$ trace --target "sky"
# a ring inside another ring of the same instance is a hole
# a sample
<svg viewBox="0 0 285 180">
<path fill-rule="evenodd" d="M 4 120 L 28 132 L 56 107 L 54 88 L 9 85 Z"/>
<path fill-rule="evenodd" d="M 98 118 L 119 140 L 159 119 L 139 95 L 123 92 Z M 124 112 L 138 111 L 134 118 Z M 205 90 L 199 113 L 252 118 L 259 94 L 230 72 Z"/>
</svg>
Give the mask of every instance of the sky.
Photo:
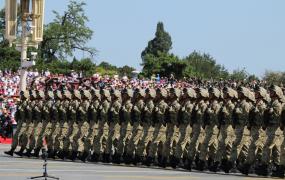
<svg viewBox="0 0 285 180">
<path fill-rule="evenodd" d="M 173 44 L 171 52 L 182 58 L 188 55 L 195 50 L 203 53 L 207 53 L 214 57 L 218 63 L 222 64 L 230 71 L 245 68 L 249 73 L 261 76 L 266 70 L 285 71 L 285 13 L 284 9 L 285 5 L 285 0 L 236 0 L 234 1 L 224 0 L 128 0 L 84 0 L 87 4 L 86 9 L 86 13 L 90 21 L 88 25 L 94 32 L 94 36 L 88 45 L 96 48 L 99 51 L 94 60 L 98 63 L 105 61 L 118 66 L 128 65 L 140 69 L 141 60 L 140 55 L 142 51 L 147 45 L 148 41 L 154 38 L 157 22 L 162 21 L 166 31 L 170 33 Z M 52 9 L 62 13 L 67 7 L 69 0 L 46 0 L 45 17 L 46 24 L 54 19 Z M 0 0 L 0 7 L 4 7 L 4 0 Z M 76 53 L 79 58 L 83 57 L 84 53 Z"/>
</svg>

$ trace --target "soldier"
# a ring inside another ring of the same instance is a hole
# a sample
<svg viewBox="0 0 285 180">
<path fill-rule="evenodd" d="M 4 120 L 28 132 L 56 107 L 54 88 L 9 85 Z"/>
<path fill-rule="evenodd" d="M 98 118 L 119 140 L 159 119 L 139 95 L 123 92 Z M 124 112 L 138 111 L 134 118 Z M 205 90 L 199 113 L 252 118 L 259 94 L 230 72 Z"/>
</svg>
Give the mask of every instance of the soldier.
<svg viewBox="0 0 285 180">
<path fill-rule="evenodd" d="M 71 160 L 75 160 L 77 157 L 77 148 L 75 147 L 74 146 L 77 140 L 77 134 L 79 133 L 80 125 L 78 114 L 79 106 L 81 102 L 81 96 L 80 91 L 76 90 L 75 89 L 72 93 L 72 101 L 70 102 L 70 106 L 67 108 L 69 108 L 70 118 L 68 123 L 70 124 L 66 137 L 67 139 L 64 144 L 63 150 L 66 152 L 69 152 L 69 156 Z"/>
<path fill-rule="evenodd" d="M 109 126 L 109 136 L 107 140 L 107 146 L 103 157 L 103 161 L 109 163 L 111 158 L 118 150 L 118 146 L 120 135 L 120 120 L 121 100 L 121 95 L 120 91 L 116 90 L 111 90 L 111 97 L 112 101 L 110 106 L 109 115 L 109 120 L 108 118 Z"/>
<path fill-rule="evenodd" d="M 179 134 L 179 125 L 178 123 L 179 113 L 181 106 L 179 102 L 179 99 L 181 95 L 181 91 L 177 88 L 171 88 L 169 92 L 169 101 L 167 112 L 167 125 L 166 140 L 164 144 L 163 143 L 162 158 L 162 166 L 165 167 L 169 161 L 174 168 L 176 163 L 174 157 L 176 146 L 178 142 Z"/>
<path fill-rule="evenodd" d="M 174 167 L 174 169 L 177 164 L 187 164 L 186 160 L 188 152 L 186 147 L 189 146 L 190 140 L 190 136 L 192 131 L 191 122 L 192 113 L 195 105 L 196 93 L 194 89 L 190 88 L 184 88 L 183 90 L 183 94 L 180 101 L 181 107 L 179 114 L 179 120 L 178 118 L 179 124 L 179 136 L 178 138 L 179 140 L 176 147 L 175 158 L 174 162 L 172 162 L 172 167 Z"/>
<path fill-rule="evenodd" d="M 84 150 L 84 143 L 88 135 L 90 125 L 89 122 L 88 112 L 90 105 L 91 96 L 90 91 L 86 90 L 82 90 L 81 93 L 82 101 L 78 109 L 78 115 L 77 119 L 79 119 L 79 122 L 78 127 L 80 128 L 78 134 L 75 136 L 73 149 L 78 151 L 79 155 L 81 161 L 85 162 L 89 155 L 90 154 L 85 151 Z"/>
<path fill-rule="evenodd" d="M 249 125 L 249 113 L 251 110 L 253 106 L 252 102 L 256 101 L 254 96 L 250 90 L 244 87 L 239 87 L 238 89 L 238 93 L 239 101 L 236 105 L 233 116 L 233 122 L 235 133 L 235 140 L 233 144 L 232 149 L 230 161 L 229 168 L 233 168 L 234 172 L 237 169 L 235 169 L 239 164 L 235 163 L 238 161 L 240 163 L 244 160 L 247 154 L 247 151 L 250 140 L 250 131 L 248 127 Z"/>
<path fill-rule="evenodd" d="M 97 136 L 99 131 L 99 111 L 101 95 L 99 90 L 92 89 L 91 92 L 92 98 L 88 111 L 89 129 L 88 134 L 85 140 L 84 145 L 84 152 L 85 154 L 89 154 L 90 150 L 93 149 L 93 144 L 94 140 Z"/>
<path fill-rule="evenodd" d="M 52 91 L 45 91 L 45 101 L 43 105 L 42 111 L 43 127 L 38 139 L 34 152 L 33 156 L 38 157 L 39 157 L 39 153 L 41 149 L 43 146 L 43 141 L 46 137 L 51 135 L 52 129 L 52 123 L 51 118 L 52 120 L 52 112 L 51 112 L 53 104 L 54 104 L 53 100 L 54 96 Z"/>
<path fill-rule="evenodd" d="M 188 155 L 187 165 L 185 168 L 191 171 L 192 167 L 192 164 L 198 150 L 198 146 L 201 141 L 203 140 L 204 134 L 203 123 L 205 112 L 207 108 L 208 104 L 208 100 L 207 102 L 209 95 L 208 90 L 207 90 L 203 88 L 197 88 L 196 90 L 197 98 L 197 102 L 194 108 L 192 115 L 192 122 L 191 120 L 192 132 L 189 146 Z"/>
<path fill-rule="evenodd" d="M 33 120 L 35 116 L 35 111 L 34 109 L 36 105 L 36 99 L 37 97 L 36 92 L 31 90 L 30 92 L 29 90 L 29 96 L 30 98 L 27 103 L 28 105 L 26 109 L 27 117 L 27 124 L 26 128 L 24 132 L 25 132 L 22 137 L 23 137 L 21 144 L 21 149 L 17 152 L 14 153 L 20 156 L 24 156 L 23 155 L 24 150 L 29 147 L 27 147 L 30 141 L 30 138 L 34 130 L 34 122 Z M 29 155 L 29 153 L 26 154 Z M 28 151 L 30 151 L 29 149 Z"/>
<path fill-rule="evenodd" d="M 283 138 L 283 134 L 281 128 L 280 129 L 281 121 L 282 105 L 283 93 L 281 88 L 277 86 L 273 85 L 274 86 L 271 86 L 269 90 L 270 92 L 271 102 L 268 106 L 268 111 L 265 116 L 267 121 L 266 126 L 266 130 L 267 139 L 264 146 L 262 156 L 261 164 L 258 165 L 255 171 L 257 175 L 267 176 L 269 173 L 269 165 L 270 165 L 277 169 L 275 171 L 274 170 L 272 175 L 275 176 L 281 176 L 284 171 L 283 167 L 279 166 L 280 160 L 281 142 L 282 144 Z"/>
<path fill-rule="evenodd" d="M 60 132 L 61 128 L 61 122 L 60 120 L 61 116 L 59 111 L 63 97 L 61 91 L 57 91 L 54 91 L 54 102 L 52 106 L 50 111 L 51 115 L 51 122 L 52 126 L 51 129 L 51 133 L 48 135 L 47 133 L 46 139 L 48 151 L 48 154 L 49 158 L 54 158 L 55 156 L 56 149 L 54 149 L 55 142 Z"/>
<path fill-rule="evenodd" d="M 11 148 L 9 151 L 5 151 L 5 154 L 12 156 L 15 150 L 19 144 L 19 141 L 21 141 L 21 138 L 24 133 L 25 129 L 26 131 L 27 121 L 27 111 L 26 109 L 28 105 L 29 93 L 26 91 L 21 91 L 20 94 L 20 102 L 17 106 L 17 110 L 15 116 L 17 123 L 17 129 L 14 135 L 13 134 L 13 139 L 12 143 Z"/>
<path fill-rule="evenodd" d="M 156 91 L 153 89 L 148 88 L 148 89 L 145 90 L 145 105 L 143 110 L 142 111 L 142 119 L 143 133 L 143 137 L 139 140 L 136 151 L 135 152 L 135 161 L 138 162 L 142 162 L 147 165 L 149 165 L 150 161 L 145 161 L 145 158 L 148 157 L 150 149 L 150 145 L 153 139 L 154 127 L 154 117 L 153 115 L 155 106 L 153 100 L 155 99 L 156 95 Z"/>
<path fill-rule="evenodd" d="M 234 139 L 235 135 L 234 134 L 233 123 L 233 119 L 232 119 L 235 106 L 236 102 L 235 102 L 238 97 L 238 95 L 236 91 L 231 88 L 227 87 L 223 87 L 223 100 L 224 102 L 222 107 L 221 108 L 219 122 L 220 129 L 218 139 L 218 150 L 214 162 L 215 160 L 214 166 L 209 170 L 216 172 L 218 169 L 220 165 L 223 170 L 227 173 L 228 173 L 230 169 L 228 167 L 232 146 Z"/>
<path fill-rule="evenodd" d="M 135 90 L 134 95 L 134 104 L 132 110 L 132 114 L 133 130 L 131 139 L 129 142 L 127 150 L 125 160 L 126 163 L 130 163 L 131 161 L 135 164 L 139 162 L 141 162 L 140 161 L 139 157 L 134 157 L 139 142 L 142 138 L 144 134 L 143 121 L 143 113 L 145 106 L 144 100 L 145 94 L 144 90 L 139 88 Z"/>
<path fill-rule="evenodd" d="M 131 114 L 133 106 L 132 102 L 133 94 L 133 90 L 131 89 L 125 89 L 121 92 L 122 98 L 122 106 L 120 112 L 120 137 L 118 143 L 117 150 L 114 155 L 113 158 L 113 162 L 118 163 L 120 163 L 124 152 L 126 152 L 127 146 L 128 148 L 128 143 L 132 135 L 133 123 L 131 117 L 132 114 Z M 124 153 L 124 157 L 126 156 Z"/>
<path fill-rule="evenodd" d="M 94 140 L 94 144 L 93 148 L 94 152 L 91 160 L 97 162 L 99 159 L 100 161 L 100 155 L 101 155 L 105 152 L 107 144 L 107 140 L 109 136 L 109 127 L 108 120 L 109 116 L 110 104 L 111 99 L 110 98 L 110 93 L 109 91 L 105 89 L 101 89 L 100 91 L 101 97 L 101 103 L 99 107 L 99 130 L 98 134 L 95 138 Z"/>
<path fill-rule="evenodd" d="M 268 96 L 267 92 L 264 88 L 257 86 L 255 90 L 255 94 L 256 102 L 250 113 L 249 120 L 249 126 L 251 139 L 250 144 L 248 150 L 248 154 L 246 160 L 244 164 L 240 164 L 240 169 L 239 167 L 240 172 L 246 175 L 250 172 L 251 168 L 251 167 L 257 158 L 257 153 L 262 150 L 265 143 L 266 138 L 265 137 L 265 132 L 263 128 L 265 128 L 265 124 L 264 113 L 267 107 L 267 105 L 266 104 L 268 100 Z"/>
<path fill-rule="evenodd" d="M 70 137 L 68 135 L 69 124 L 68 120 L 71 118 L 69 109 L 71 100 L 71 95 L 70 91 L 66 90 L 62 92 L 62 100 L 59 105 L 58 109 L 60 124 L 60 131 L 55 139 L 54 149 L 55 153 L 59 158 L 63 159 L 68 156 L 68 152 L 69 153 L 64 147 L 65 143 L 69 140 L 66 138 Z"/>
<path fill-rule="evenodd" d="M 165 101 L 167 98 L 167 92 L 165 89 L 161 88 L 156 90 L 156 104 L 154 110 L 154 129 L 153 140 L 150 146 L 150 148 L 147 161 L 147 165 L 149 165 L 153 163 L 156 158 L 157 160 L 156 164 L 157 163 L 161 165 L 163 163 L 162 160 L 162 154 L 163 146 L 166 141 L 166 116 L 165 114 L 167 110 L 168 106 L 166 102 Z"/>
<path fill-rule="evenodd" d="M 211 170 L 214 161 L 214 157 L 217 152 L 218 143 L 219 125 L 219 116 L 221 105 L 219 101 L 221 92 L 216 88 L 209 88 L 209 101 L 210 101 L 205 113 L 206 113 L 206 115 L 204 119 L 205 131 L 206 135 L 201 144 L 201 150 L 199 156 L 199 161 L 197 167 L 198 170 L 203 171 L 205 167 L 206 163 L 207 159 L 208 160 L 207 165 Z"/>
<path fill-rule="evenodd" d="M 43 128 L 43 123 L 42 114 L 44 102 L 44 92 L 42 91 L 36 91 L 36 104 L 33 109 L 34 119 L 33 117 L 34 123 L 34 129 L 30 139 L 29 146 L 27 150 L 25 155 L 29 157 L 32 155 L 31 152 L 34 149 L 38 142 L 38 140 L 40 137 L 41 132 Z M 38 149 L 35 150 L 36 155 L 37 154 L 39 154 L 36 151 L 38 151 Z"/>
</svg>

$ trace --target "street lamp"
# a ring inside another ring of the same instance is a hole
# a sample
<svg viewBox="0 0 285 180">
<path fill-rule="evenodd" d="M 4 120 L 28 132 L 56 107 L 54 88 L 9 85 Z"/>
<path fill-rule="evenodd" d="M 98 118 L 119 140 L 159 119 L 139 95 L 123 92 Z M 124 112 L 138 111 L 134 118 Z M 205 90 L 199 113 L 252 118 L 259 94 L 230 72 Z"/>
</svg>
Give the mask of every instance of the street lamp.
<svg viewBox="0 0 285 180">
<path fill-rule="evenodd" d="M 45 0 L 19 0 L 20 4 L 21 14 L 21 21 L 22 33 L 20 37 L 18 42 L 17 39 L 17 16 L 18 0 L 6 0 L 5 13 L 5 19 L 6 25 L 5 23 L 6 29 L 5 38 L 9 41 L 10 47 L 14 43 L 21 52 L 21 64 L 20 89 L 21 91 L 26 90 L 26 86 L 27 68 L 35 65 L 36 54 L 32 55 L 33 57 L 31 61 L 27 58 L 27 51 L 28 47 L 33 47 L 38 48 L 38 44 L 43 40 L 44 12 L 44 6 Z"/>
</svg>

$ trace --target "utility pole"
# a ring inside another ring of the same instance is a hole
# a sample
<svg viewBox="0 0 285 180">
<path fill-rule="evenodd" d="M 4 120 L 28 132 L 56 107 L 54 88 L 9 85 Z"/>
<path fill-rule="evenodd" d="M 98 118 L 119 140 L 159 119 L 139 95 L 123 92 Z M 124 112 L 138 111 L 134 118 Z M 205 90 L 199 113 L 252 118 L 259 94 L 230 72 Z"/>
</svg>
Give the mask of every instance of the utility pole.
<svg viewBox="0 0 285 180">
<path fill-rule="evenodd" d="M 38 44 L 43 40 L 43 33 L 44 11 L 44 6 L 45 0 L 20 0 L 21 18 L 20 16 L 21 21 L 22 33 L 17 39 L 17 32 L 18 0 L 6 0 L 5 13 L 6 27 L 5 32 L 6 30 L 5 38 L 9 41 L 10 45 L 15 44 L 18 49 L 21 53 L 20 86 L 20 90 L 25 92 L 26 88 L 27 68 L 31 67 L 31 66 L 35 65 L 35 61 L 37 53 L 32 51 L 31 58 L 28 58 L 27 53 L 28 47 L 33 47 L 38 48 Z M 29 4 L 32 3 L 32 6 Z"/>
</svg>

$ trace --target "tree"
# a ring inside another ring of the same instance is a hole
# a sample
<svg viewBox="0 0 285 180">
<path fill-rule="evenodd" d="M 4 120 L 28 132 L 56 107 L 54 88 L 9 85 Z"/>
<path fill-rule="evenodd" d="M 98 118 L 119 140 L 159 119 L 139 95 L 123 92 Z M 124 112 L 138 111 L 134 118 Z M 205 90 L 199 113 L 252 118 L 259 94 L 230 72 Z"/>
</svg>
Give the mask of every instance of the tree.
<svg viewBox="0 0 285 180">
<path fill-rule="evenodd" d="M 136 69 L 135 68 L 125 65 L 125 66 L 118 68 L 118 72 L 120 76 L 126 76 L 131 77 L 132 76 L 132 72 Z"/>
<path fill-rule="evenodd" d="M 271 84 L 277 84 L 275 85 L 285 84 L 285 72 L 278 72 L 270 71 L 266 71 L 264 75 L 263 80 L 264 80 Z"/>
<path fill-rule="evenodd" d="M 222 78 L 227 78 L 229 74 L 227 70 L 221 65 L 216 63 L 216 60 L 208 54 L 202 54 L 198 52 L 195 51 L 192 53 L 183 60 L 186 63 L 187 67 L 186 67 L 184 72 L 184 76 L 191 77 L 189 76 L 194 76 L 196 77 L 209 79 L 211 78 L 215 79 Z"/>
<path fill-rule="evenodd" d="M 92 38 L 93 32 L 90 28 L 86 26 L 86 22 L 89 22 L 88 18 L 85 14 L 84 10 L 84 6 L 87 4 L 83 2 L 79 2 L 72 0 L 68 6 L 67 10 L 61 15 L 59 12 L 54 11 L 55 18 L 52 22 L 45 26 L 44 33 L 43 41 L 40 45 L 39 49 L 41 58 L 49 62 L 56 59 L 63 59 L 67 56 L 73 56 L 74 51 L 78 50 L 88 52 L 92 58 L 95 54 L 96 50 L 93 48 L 86 46 L 87 42 Z"/>
<path fill-rule="evenodd" d="M 230 76 L 231 79 L 236 80 L 241 80 L 239 81 L 243 80 L 247 80 L 249 76 L 248 72 L 245 70 L 245 68 L 241 69 L 238 69 L 234 70 L 232 74 Z"/>
</svg>

